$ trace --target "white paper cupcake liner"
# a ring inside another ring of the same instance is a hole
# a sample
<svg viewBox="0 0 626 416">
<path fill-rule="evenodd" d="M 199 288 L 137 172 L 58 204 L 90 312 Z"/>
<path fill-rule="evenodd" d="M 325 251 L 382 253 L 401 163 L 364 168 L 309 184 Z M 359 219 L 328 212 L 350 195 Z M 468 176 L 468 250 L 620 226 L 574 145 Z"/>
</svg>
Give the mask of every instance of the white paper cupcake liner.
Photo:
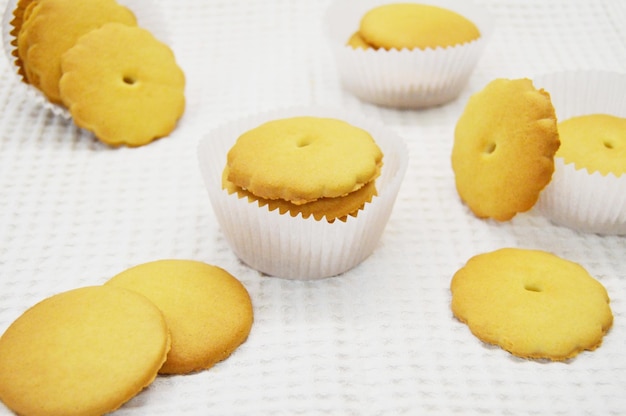
<svg viewBox="0 0 626 416">
<path fill-rule="evenodd" d="M 415 1 L 424 4 L 431 4 L 452 10 L 470 19 L 480 29 L 481 37 L 474 41 L 453 47 L 421 50 L 417 49 L 412 50 L 356 49 L 345 45 L 351 35 L 358 30 L 361 18 L 369 10 L 380 5 L 395 2 L 392 0 L 336 0 L 328 9 L 325 16 L 325 25 L 341 82 L 344 88 L 362 100 L 378 105 L 399 108 L 425 108 L 444 104 L 456 98 L 466 85 L 481 55 L 493 29 L 492 18 L 486 11 L 467 1 L 456 0 L 424 1 Z"/>
<path fill-rule="evenodd" d="M 551 182 L 541 194 L 535 209 L 555 223 L 583 232 L 611 235 L 626 235 L 626 173 L 618 177 L 612 174 L 604 176 L 598 172 L 590 173 L 585 169 L 576 169 L 573 163 L 566 164 L 562 158 L 556 157 L 555 162 L 555 171 Z M 608 114 L 626 118 L 626 74 L 600 71 L 571 71 L 542 75 L 534 79 L 535 87 L 544 89 L 550 93 L 558 121 L 563 121 L 576 116 L 598 113 Z"/>
<path fill-rule="evenodd" d="M 18 91 L 29 99 L 56 115 L 70 120 L 71 116 L 67 108 L 57 104 L 51 103 L 42 92 L 33 86 L 23 82 L 22 78 L 18 73 L 18 68 L 15 64 L 16 59 L 12 54 L 14 47 L 11 43 L 13 37 L 10 33 L 13 28 L 10 23 L 13 18 L 13 13 L 19 0 L 9 0 L 4 11 L 2 19 L 2 43 L 5 55 L 9 63 L 9 68 L 16 78 Z M 165 19 L 161 10 L 153 0 L 118 0 L 118 3 L 127 7 L 135 14 L 139 26 L 148 30 L 159 40 L 167 44 L 169 40 L 169 36 Z"/>
<path fill-rule="evenodd" d="M 225 237 L 234 252 L 242 261 L 258 271 L 274 277 L 303 280 L 318 279 L 338 275 L 358 265 L 372 253 L 379 241 L 390 215 L 408 164 L 408 150 L 403 139 L 381 126 L 356 116 L 341 111 L 319 108 L 295 108 L 264 113 L 227 124 L 210 132 L 201 139 L 198 149 L 198 161 L 213 209 Z M 294 217 L 261 207 L 255 202 L 251 203 L 245 198 L 239 199 L 237 194 L 229 194 L 221 188 L 221 175 L 226 163 L 226 154 L 241 134 L 267 121 L 303 115 L 340 119 L 368 131 L 384 153 L 382 172 L 376 183 L 378 195 L 360 211 L 356 217 L 348 217 L 346 222 L 338 221 L 329 224 L 326 220 L 316 221 L 312 216 L 304 220 L 300 215 Z"/>
</svg>

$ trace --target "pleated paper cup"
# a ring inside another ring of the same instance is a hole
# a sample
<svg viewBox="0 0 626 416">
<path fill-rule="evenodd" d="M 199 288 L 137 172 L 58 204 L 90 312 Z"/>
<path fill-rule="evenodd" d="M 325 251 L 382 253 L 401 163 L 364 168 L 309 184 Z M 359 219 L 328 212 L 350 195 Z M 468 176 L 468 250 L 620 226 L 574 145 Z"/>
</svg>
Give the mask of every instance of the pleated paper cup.
<svg viewBox="0 0 626 416">
<path fill-rule="evenodd" d="M 566 163 L 561 157 L 555 157 L 555 170 L 552 180 L 540 196 L 535 209 L 555 223 L 583 232 L 610 235 L 626 235 L 626 173 L 619 176 L 610 174 L 603 176 L 598 171 L 590 173 L 586 168 L 577 169 L 573 163 Z M 578 116 L 601 113 L 626 118 L 626 74 L 600 71 L 572 71 L 541 75 L 534 79 L 534 85 L 550 93 L 557 117 L 559 122 Z"/>
<path fill-rule="evenodd" d="M 14 17 L 14 11 L 17 6 L 18 0 L 9 0 L 4 11 L 2 19 L 2 43 L 5 56 L 9 64 L 9 68 L 17 81 L 17 87 L 19 94 L 26 96 L 28 100 L 33 102 L 56 115 L 70 120 L 71 116 L 67 108 L 61 105 L 50 102 L 40 90 L 26 82 L 18 71 L 19 69 L 16 63 L 17 46 L 12 43 L 16 38 L 11 34 L 13 27 L 11 23 Z M 130 9 L 136 15 L 138 26 L 148 30 L 159 40 L 167 44 L 169 35 L 166 23 L 161 8 L 152 0 L 117 0 L 118 3 Z"/>
<path fill-rule="evenodd" d="M 403 139 L 382 126 L 357 116 L 333 109 L 311 108 L 294 108 L 260 114 L 226 124 L 206 134 L 200 141 L 198 149 L 198 162 L 214 212 L 225 237 L 235 254 L 247 265 L 269 276 L 291 279 L 308 280 L 336 276 L 357 266 L 375 250 L 390 216 L 408 164 L 408 150 Z M 317 221 L 311 216 L 305 219 L 300 215 L 293 217 L 287 213 L 281 215 L 278 210 L 270 211 L 267 206 L 260 207 L 258 202 L 248 202 L 247 198 L 240 199 L 236 193 L 230 194 L 222 189 L 221 176 L 226 164 L 226 155 L 241 134 L 266 122 L 296 116 L 328 117 L 342 120 L 369 132 L 383 152 L 383 165 L 380 176 L 376 180 L 377 195 L 355 217 L 349 216 L 345 222 L 339 220 L 329 223 L 324 219 Z"/>
<path fill-rule="evenodd" d="M 346 44 L 351 35 L 358 30 L 360 21 L 366 12 L 378 6 L 396 2 L 392 0 L 335 0 L 325 14 L 325 26 L 341 83 L 345 89 L 364 101 L 387 107 L 416 109 L 442 105 L 455 99 L 466 86 L 491 34 L 493 27 L 492 18 L 485 10 L 467 1 L 459 0 L 437 0 L 415 1 L 415 3 L 430 4 L 457 12 L 472 21 L 479 29 L 481 36 L 474 41 L 451 47 L 431 49 L 396 50 L 352 48 Z"/>
</svg>

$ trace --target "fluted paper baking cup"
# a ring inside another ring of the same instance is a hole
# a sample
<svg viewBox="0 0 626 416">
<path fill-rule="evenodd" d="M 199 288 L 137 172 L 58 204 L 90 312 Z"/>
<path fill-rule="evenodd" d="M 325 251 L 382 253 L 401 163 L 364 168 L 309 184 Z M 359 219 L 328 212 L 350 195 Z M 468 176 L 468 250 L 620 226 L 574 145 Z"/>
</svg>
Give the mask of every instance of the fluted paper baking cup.
<svg viewBox="0 0 626 416">
<path fill-rule="evenodd" d="M 236 255 L 249 266 L 270 276 L 303 280 L 318 279 L 338 275 L 353 268 L 367 258 L 375 249 L 391 214 L 395 200 L 408 165 L 408 151 L 403 139 L 384 127 L 360 117 L 337 110 L 318 108 L 296 108 L 265 113 L 229 123 L 210 132 L 201 139 L 198 148 L 198 162 L 213 209 L 225 238 Z M 356 217 L 349 216 L 346 221 L 335 221 L 329 224 L 325 219 L 318 221 L 311 217 L 304 219 L 300 215 L 293 217 L 288 214 L 280 214 L 277 210 L 269 211 L 267 207 L 259 207 L 258 203 L 238 198 L 237 194 L 228 194 L 221 186 L 221 176 L 226 163 L 227 153 L 241 134 L 268 121 L 295 116 L 313 116 L 340 119 L 369 132 L 383 152 L 383 167 L 376 183 L 378 195 L 360 211 Z"/>
<path fill-rule="evenodd" d="M 555 171 L 551 182 L 541 194 L 535 209 L 555 223 L 583 232 L 611 235 L 626 235 L 626 174 L 618 176 L 611 174 L 604 176 L 597 172 L 591 173 L 584 169 L 576 169 L 573 163 L 566 163 L 558 156 L 555 160 Z M 549 92 L 559 121 L 563 121 L 576 116 L 601 113 L 626 118 L 626 74 L 601 71 L 569 71 L 542 75 L 534 78 L 534 85 Z"/>
<path fill-rule="evenodd" d="M 399 108 L 425 108 L 444 104 L 455 99 L 466 86 L 491 34 L 493 27 L 492 18 L 486 11 L 470 2 L 458 0 L 416 1 L 421 4 L 431 4 L 457 12 L 472 21 L 479 29 L 481 36 L 474 41 L 452 47 L 431 49 L 395 50 L 353 48 L 345 44 L 351 35 L 358 30 L 360 21 L 363 15 L 374 7 L 395 2 L 391 0 L 335 0 L 328 9 L 325 16 L 325 27 L 334 57 L 340 80 L 344 88 L 362 100 L 378 105 Z"/>
<path fill-rule="evenodd" d="M 31 100 L 56 115 L 67 119 L 71 118 L 68 109 L 61 105 L 50 102 L 40 90 L 25 82 L 22 77 L 18 72 L 18 68 L 15 63 L 16 57 L 12 54 L 15 47 L 11 43 L 14 38 L 10 33 L 13 29 L 11 22 L 13 19 L 13 13 L 19 0 L 9 0 L 4 11 L 2 19 L 2 44 L 4 49 L 4 53 L 9 63 L 9 68 L 18 82 L 16 87 L 20 93 L 26 96 L 28 100 Z M 118 0 L 118 3 L 130 9 L 136 15 L 138 26 L 148 30 L 159 40 L 167 44 L 169 35 L 166 23 L 161 8 L 152 0 Z"/>
</svg>

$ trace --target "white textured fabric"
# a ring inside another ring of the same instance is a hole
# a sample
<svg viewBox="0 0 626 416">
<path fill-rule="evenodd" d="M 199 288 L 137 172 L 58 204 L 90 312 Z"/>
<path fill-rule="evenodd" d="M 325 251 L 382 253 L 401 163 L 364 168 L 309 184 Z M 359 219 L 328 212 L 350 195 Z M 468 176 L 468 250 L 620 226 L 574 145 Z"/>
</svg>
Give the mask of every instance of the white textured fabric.
<svg viewBox="0 0 626 416">
<path fill-rule="evenodd" d="M 229 359 L 208 370 L 191 375 L 162 377 L 116 412 L 120 415 L 393 415 L 400 414 L 561 415 L 584 414 L 617 415 L 626 413 L 626 237 L 588 235 L 553 225 L 534 210 L 503 224 L 476 219 L 458 199 L 449 160 L 454 126 L 469 95 L 495 77 L 531 77 L 551 71 L 594 69 L 626 72 L 626 5 L 623 1 L 541 0 L 480 0 L 495 19 L 495 30 L 467 87 L 458 99 L 440 108 L 416 111 L 399 111 L 366 104 L 342 90 L 321 22 L 329 1 L 289 0 L 157 0 L 166 18 L 169 42 L 187 76 L 187 110 L 176 131 L 169 137 L 140 148 L 109 149 L 67 121 L 30 103 L 18 87 L 7 62 L 0 61 L 0 333 L 28 307 L 48 296 L 77 287 L 102 283 L 122 270 L 147 261 L 166 258 L 190 258 L 221 266 L 239 278 L 250 292 L 256 317 L 249 339 Z M 263 111 L 293 106 L 335 106 L 386 125 L 407 140 L 410 156 L 409 166 L 388 224 L 374 253 L 357 267 L 336 278 L 304 282 L 266 277 L 239 262 L 221 235 L 197 166 L 196 149 L 202 135 L 223 123 Z M 517 359 L 499 348 L 482 344 L 450 311 L 449 283 L 453 273 L 475 254 L 509 246 L 547 250 L 582 265 L 607 287 L 616 321 L 598 351 L 583 353 L 565 364 Z M 0 404 L 0 415 L 12 414 Z"/>
</svg>

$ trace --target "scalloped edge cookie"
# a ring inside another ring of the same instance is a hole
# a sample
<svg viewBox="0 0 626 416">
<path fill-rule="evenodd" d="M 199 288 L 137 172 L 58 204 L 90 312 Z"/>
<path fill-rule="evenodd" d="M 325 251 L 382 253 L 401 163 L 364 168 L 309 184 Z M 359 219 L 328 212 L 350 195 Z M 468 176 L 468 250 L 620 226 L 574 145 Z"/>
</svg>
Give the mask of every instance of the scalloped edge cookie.
<svg viewBox="0 0 626 416">
<path fill-rule="evenodd" d="M 461 199 L 478 218 L 491 218 L 501 221 L 510 220 L 518 213 L 530 210 L 538 200 L 540 193 L 551 180 L 554 169 L 554 156 L 560 145 L 556 116 L 549 94 L 542 89 L 537 90 L 529 79 L 497 79 L 492 81 L 479 92 L 471 96 L 455 127 L 451 160 L 457 191 Z"/>
</svg>

